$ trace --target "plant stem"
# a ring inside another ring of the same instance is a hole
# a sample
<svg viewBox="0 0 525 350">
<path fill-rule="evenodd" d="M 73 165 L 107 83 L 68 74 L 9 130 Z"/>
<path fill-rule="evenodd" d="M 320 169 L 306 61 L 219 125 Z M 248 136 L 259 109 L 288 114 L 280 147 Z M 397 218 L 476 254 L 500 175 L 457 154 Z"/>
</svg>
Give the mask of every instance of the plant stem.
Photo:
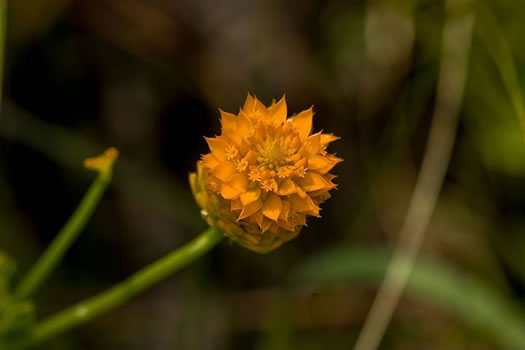
<svg viewBox="0 0 525 350">
<path fill-rule="evenodd" d="M 25 299 L 29 297 L 38 289 L 59 263 L 72 244 L 81 232 L 92 215 L 99 201 L 111 179 L 111 170 L 104 172 L 100 172 L 71 217 L 69 219 L 53 241 L 47 248 L 33 266 L 29 272 L 16 289 L 14 295 L 17 300 Z"/>
<path fill-rule="evenodd" d="M 224 234 L 216 229 L 209 228 L 193 240 L 182 247 L 141 270 L 108 290 L 68 308 L 36 325 L 27 338 L 20 343 L 12 345 L 11 349 L 20 349 L 39 344 L 51 338 L 83 324 L 122 305 L 134 297 L 160 282 L 206 253 L 224 238 Z"/>
<path fill-rule="evenodd" d="M 7 0 L 0 0 L 0 110 L 1 110 L 3 98 L 3 82 L 5 59 L 5 40 L 6 34 L 7 12 Z"/>
</svg>

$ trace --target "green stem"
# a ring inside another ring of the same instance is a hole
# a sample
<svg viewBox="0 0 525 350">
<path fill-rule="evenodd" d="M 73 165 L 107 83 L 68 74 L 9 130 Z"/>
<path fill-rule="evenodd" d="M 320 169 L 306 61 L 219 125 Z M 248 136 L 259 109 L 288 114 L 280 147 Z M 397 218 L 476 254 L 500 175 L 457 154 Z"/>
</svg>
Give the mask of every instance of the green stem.
<svg viewBox="0 0 525 350">
<path fill-rule="evenodd" d="M 70 307 L 38 324 L 23 341 L 10 347 L 10 349 L 20 349 L 39 344 L 49 339 L 87 322 L 120 306 L 139 294 L 150 288 L 206 253 L 223 239 L 223 233 L 213 228 L 209 228 L 196 238 L 182 247 L 139 271 L 130 277 L 106 291 Z"/>
<path fill-rule="evenodd" d="M 25 299 L 31 296 L 42 284 L 55 268 L 83 229 L 93 213 L 111 178 L 111 171 L 100 172 L 71 217 L 69 219 L 53 241 L 33 266 L 29 272 L 16 289 L 14 295 L 17 300 Z"/>
<path fill-rule="evenodd" d="M 0 109 L 1 109 L 3 97 L 3 82 L 5 58 L 5 38 L 6 34 L 7 12 L 7 0 L 0 0 Z"/>
</svg>

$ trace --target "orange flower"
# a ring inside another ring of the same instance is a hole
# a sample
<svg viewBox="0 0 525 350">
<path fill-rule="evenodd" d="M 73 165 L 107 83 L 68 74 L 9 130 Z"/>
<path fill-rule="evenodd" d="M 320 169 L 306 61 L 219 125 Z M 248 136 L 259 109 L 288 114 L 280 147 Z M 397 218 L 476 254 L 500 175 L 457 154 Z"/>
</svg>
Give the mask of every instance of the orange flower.
<svg viewBox="0 0 525 350">
<path fill-rule="evenodd" d="M 330 197 L 329 191 L 337 186 L 332 181 L 335 176 L 328 172 L 343 159 L 326 152 L 327 145 L 338 138 L 331 134 L 318 133 L 312 134 L 313 108 L 288 118 L 285 97 L 267 107 L 249 93 L 244 106 L 237 115 L 221 111 L 222 135 L 206 139 L 211 152 L 203 156 L 197 167 L 197 174 L 190 174 L 190 182 L 197 201 L 210 225 L 217 226 L 234 240 L 251 249 L 260 252 L 270 251 L 298 234 L 301 227 L 305 225 L 307 216 L 319 216 L 320 204 Z"/>
</svg>

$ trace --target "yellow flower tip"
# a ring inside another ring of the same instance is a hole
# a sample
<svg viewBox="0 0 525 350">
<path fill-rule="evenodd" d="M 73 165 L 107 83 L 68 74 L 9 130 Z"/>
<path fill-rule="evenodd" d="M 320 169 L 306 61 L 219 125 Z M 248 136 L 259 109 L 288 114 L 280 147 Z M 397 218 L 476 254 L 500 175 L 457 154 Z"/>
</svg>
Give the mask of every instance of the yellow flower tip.
<svg viewBox="0 0 525 350">
<path fill-rule="evenodd" d="M 115 147 L 110 147 L 101 155 L 95 157 L 91 157 L 84 160 L 84 166 L 85 168 L 103 173 L 107 173 L 111 171 L 114 163 L 119 156 L 119 152 Z"/>
<path fill-rule="evenodd" d="M 297 236 L 309 216 L 320 217 L 320 205 L 331 196 L 329 192 L 337 187 L 332 181 L 336 176 L 329 172 L 343 159 L 327 152 L 328 145 L 339 138 L 329 133 L 313 132 L 313 106 L 295 115 L 288 117 L 285 95 L 267 107 L 248 92 L 245 103 L 236 115 L 220 110 L 221 120 L 221 135 L 211 138 L 205 138 L 210 150 L 197 164 L 197 172 L 189 175 L 193 193 L 206 221 L 211 225 L 219 228 L 232 239 L 252 250 L 262 253 L 270 251 Z"/>
</svg>

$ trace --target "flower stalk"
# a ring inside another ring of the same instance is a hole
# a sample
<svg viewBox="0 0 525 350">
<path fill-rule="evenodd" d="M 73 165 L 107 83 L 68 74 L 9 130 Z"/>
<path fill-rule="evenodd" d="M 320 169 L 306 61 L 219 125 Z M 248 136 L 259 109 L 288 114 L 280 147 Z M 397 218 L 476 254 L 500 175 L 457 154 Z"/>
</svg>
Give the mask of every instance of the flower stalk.
<svg viewBox="0 0 525 350">
<path fill-rule="evenodd" d="M 15 299 L 22 300 L 29 298 L 43 284 L 63 258 L 65 254 L 79 235 L 91 217 L 97 205 L 111 180 L 113 164 L 118 156 L 118 151 L 113 148 L 109 148 L 101 157 L 90 158 L 86 160 L 84 165 L 89 169 L 98 171 L 98 176 L 92 184 L 73 214 L 69 219 L 53 241 L 42 255 L 35 263 L 28 273 L 15 290 L 14 295 Z"/>
<path fill-rule="evenodd" d="M 222 232 L 214 228 L 209 228 L 196 238 L 177 250 L 144 268 L 125 280 L 104 292 L 70 307 L 36 325 L 26 338 L 22 342 L 12 345 L 11 349 L 22 349 L 42 343 L 47 340 L 81 325 L 126 303 L 134 297 L 162 281 L 203 255 L 219 243 L 225 237 Z"/>
</svg>

